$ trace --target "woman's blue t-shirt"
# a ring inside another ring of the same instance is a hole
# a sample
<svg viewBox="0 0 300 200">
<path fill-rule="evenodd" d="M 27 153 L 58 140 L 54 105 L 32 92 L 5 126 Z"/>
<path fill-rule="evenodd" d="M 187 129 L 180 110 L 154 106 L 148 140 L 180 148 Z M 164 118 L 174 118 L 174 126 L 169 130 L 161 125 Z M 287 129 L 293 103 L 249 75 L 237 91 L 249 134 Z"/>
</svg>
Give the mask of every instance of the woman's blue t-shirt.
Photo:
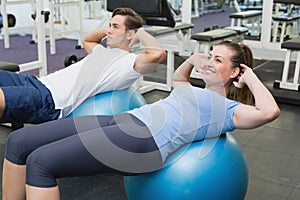
<svg viewBox="0 0 300 200">
<path fill-rule="evenodd" d="M 241 103 L 225 98 L 218 93 L 209 89 L 204 89 L 187 85 L 183 85 L 175 88 L 167 98 L 158 101 L 133 110 L 129 112 L 138 118 L 146 124 L 152 134 L 157 145 L 161 152 L 163 159 L 176 150 L 184 144 L 210 137 L 215 137 L 235 129 L 232 119 L 234 108 Z"/>
</svg>

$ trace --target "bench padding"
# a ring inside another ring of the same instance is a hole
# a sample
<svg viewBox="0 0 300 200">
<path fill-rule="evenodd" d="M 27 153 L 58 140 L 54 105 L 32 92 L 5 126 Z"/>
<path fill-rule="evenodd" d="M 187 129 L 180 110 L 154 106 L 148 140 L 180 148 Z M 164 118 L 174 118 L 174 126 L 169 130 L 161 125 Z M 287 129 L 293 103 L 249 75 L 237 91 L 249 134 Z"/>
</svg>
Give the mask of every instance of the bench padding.
<svg viewBox="0 0 300 200">
<path fill-rule="evenodd" d="M 175 25 L 174 29 L 178 31 L 181 30 L 188 30 L 194 27 L 194 24 L 182 22 L 177 22 Z"/>
<path fill-rule="evenodd" d="M 154 37 L 155 37 L 167 34 L 175 33 L 177 31 L 173 28 L 164 26 L 151 26 L 146 28 L 145 27 L 145 31 L 152 35 Z"/>
<path fill-rule="evenodd" d="M 19 65 L 14 63 L 8 62 L 6 62 L 0 61 L 0 70 L 5 70 L 15 72 L 20 71 Z"/>
<path fill-rule="evenodd" d="M 246 10 L 248 11 L 243 11 L 235 13 L 230 14 L 229 17 L 230 18 L 245 19 L 251 18 L 254 17 L 260 16 L 262 15 L 262 11 L 258 10 Z"/>
<path fill-rule="evenodd" d="M 276 21 L 288 22 L 293 21 L 300 19 L 300 14 L 296 13 L 284 13 L 286 14 L 282 14 L 277 16 L 272 17 L 273 20 Z"/>
<path fill-rule="evenodd" d="M 192 39 L 199 41 L 210 42 L 216 40 L 220 40 L 229 37 L 233 37 L 237 35 L 237 32 L 233 30 L 221 29 L 217 29 L 209 31 L 208 31 L 197 33 L 192 35 L 191 38 Z"/>
<path fill-rule="evenodd" d="M 291 4 L 300 5 L 300 1 L 298 0 L 274 0 L 274 3 Z"/>
<path fill-rule="evenodd" d="M 181 30 L 182 31 L 184 31 L 190 29 L 194 27 L 194 25 L 189 23 L 177 23 L 176 22 L 175 27 L 159 26 L 150 26 L 145 28 L 145 32 L 146 31 L 150 34 L 155 37 L 168 34 L 172 34 L 177 32 Z"/>
<path fill-rule="evenodd" d="M 237 32 L 238 35 L 245 34 L 248 32 L 248 28 L 240 26 L 229 26 L 222 28 L 228 30 L 233 30 Z"/>
<path fill-rule="evenodd" d="M 290 40 L 286 41 L 281 44 L 281 48 L 293 50 L 299 50 L 300 52 L 300 36 L 296 37 Z"/>
</svg>

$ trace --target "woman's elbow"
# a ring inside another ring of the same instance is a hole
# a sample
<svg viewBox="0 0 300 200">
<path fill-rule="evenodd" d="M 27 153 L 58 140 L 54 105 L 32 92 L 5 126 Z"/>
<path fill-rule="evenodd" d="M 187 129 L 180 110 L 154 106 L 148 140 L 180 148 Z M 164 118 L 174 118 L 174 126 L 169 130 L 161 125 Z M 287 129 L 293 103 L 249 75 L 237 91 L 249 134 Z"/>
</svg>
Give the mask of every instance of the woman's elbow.
<svg viewBox="0 0 300 200">
<path fill-rule="evenodd" d="M 265 117 L 268 122 L 272 121 L 276 119 L 280 116 L 280 111 L 279 107 L 275 106 L 277 107 L 275 107 L 267 113 Z"/>
<path fill-rule="evenodd" d="M 277 106 L 274 110 L 273 115 L 274 120 L 275 119 L 279 117 L 280 115 L 280 108 L 278 107 Z"/>
</svg>

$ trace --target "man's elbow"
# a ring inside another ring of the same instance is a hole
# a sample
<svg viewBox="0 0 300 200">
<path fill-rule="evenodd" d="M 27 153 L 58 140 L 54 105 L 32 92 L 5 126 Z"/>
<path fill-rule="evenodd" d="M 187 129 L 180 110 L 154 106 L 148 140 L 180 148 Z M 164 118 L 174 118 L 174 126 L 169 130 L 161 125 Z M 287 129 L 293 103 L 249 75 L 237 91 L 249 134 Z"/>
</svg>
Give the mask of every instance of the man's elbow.
<svg viewBox="0 0 300 200">
<path fill-rule="evenodd" d="M 87 52 L 88 47 L 88 43 L 84 40 L 82 40 L 82 46 Z"/>
<path fill-rule="evenodd" d="M 158 61 L 156 62 L 161 64 L 164 63 L 166 60 L 167 54 L 165 50 L 161 49 L 163 50 L 160 50 L 156 51 L 155 56 L 155 60 Z"/>
</svg>

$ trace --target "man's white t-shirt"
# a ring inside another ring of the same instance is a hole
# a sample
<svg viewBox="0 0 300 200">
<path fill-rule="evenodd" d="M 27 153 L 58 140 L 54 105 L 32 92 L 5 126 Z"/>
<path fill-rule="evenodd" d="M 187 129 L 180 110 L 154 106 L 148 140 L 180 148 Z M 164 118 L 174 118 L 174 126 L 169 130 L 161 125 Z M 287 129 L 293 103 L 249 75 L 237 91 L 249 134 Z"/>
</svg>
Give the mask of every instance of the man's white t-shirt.
<svg viewBox="0 0 300 200">
<path fill-rule="evenodd" d="M 137 55 L 121 49 L 115 48 L 112 49 L 106 48 L 101 45 L 97 45 L 90 54 L 78 62 L 68 67 L 38 79 L 50 90 L 55 104 L 55 109 L 62 109 L 62 117 L 66 117 L 86 99 L 102 92 L 125 89 L 131 86 L 142 74 L 135 71 L 133 67 Z"/>
</svg>

